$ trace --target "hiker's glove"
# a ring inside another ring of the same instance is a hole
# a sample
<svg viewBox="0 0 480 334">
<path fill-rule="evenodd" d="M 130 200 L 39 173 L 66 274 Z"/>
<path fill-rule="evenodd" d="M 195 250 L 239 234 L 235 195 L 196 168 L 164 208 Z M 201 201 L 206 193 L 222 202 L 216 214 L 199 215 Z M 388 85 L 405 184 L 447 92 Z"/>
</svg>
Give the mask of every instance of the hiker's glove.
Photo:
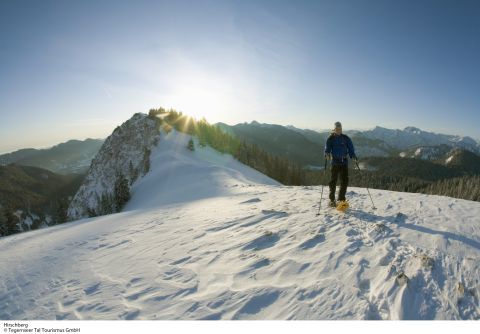
<svg viewBox="0 0 480 334">
<path fill-rule="evenodd" d="M 326 155 L 325 153 L 325 159 L 328 160 L 332 160 L 332 156 L 331 153 L 327 153 Z"/>
</svg>

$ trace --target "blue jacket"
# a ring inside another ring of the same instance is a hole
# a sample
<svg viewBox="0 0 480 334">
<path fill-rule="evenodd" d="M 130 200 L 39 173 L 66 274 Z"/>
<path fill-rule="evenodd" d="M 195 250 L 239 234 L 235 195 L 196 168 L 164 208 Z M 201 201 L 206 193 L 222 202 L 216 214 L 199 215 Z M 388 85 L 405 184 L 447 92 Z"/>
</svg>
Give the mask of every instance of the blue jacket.
<svg viewBox="0 0 480 334">
<path fill-rule="evenodd" d="M 332 165 L 348 165 L 348 156 L 351 158 L 356 158 L 353 144 L 351 140 L 347 135 L 341 134 L 342 135 L 331 134 L 328 138 L 325 145 L 325 154 L 332 154 Z"/>
</svg>

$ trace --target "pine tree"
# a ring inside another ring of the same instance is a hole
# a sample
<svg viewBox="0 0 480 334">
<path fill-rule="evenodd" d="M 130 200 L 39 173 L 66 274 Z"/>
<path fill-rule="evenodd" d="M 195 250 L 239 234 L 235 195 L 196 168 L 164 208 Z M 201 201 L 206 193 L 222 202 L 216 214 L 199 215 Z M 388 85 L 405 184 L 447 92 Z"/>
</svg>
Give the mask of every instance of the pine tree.
<svg viewBox="0 0 480 334">
<path fill-rule="evenodd" d="M 146 148 L 145 148 L 144 152 L 143 161 L 143 175 L 146 175 L 150 170 L 150 155 L 151 153 L 150 149 Z"/>
<path fill-rule="evenodd" d="M 188 143 L 187 148 L 191 151 L 195 151 L 195 148 L 194 143 L 192 139 L 190 139 Z"/>
<path fill-rule="evenodd" d="M 128 201 L 130 198 L 130 190 L 129 186 L 128 181 L 122 173 L 119 173 L 117 176 L 116 183 L 115 181 L 114 196 L 115 208 L 116 212 L 120 212 L 121 210 Z"/>
<path fill-rule="evenodd" d="M 54 216 L 55 224 L 60 224 L 65 223 L 68 219 L 67 213 L 68 209 L 68 200 L 64 198 L 58 200 L 56 204 L 56 208 Z"/>
<path fill-rule="evenodd" d="M 109 214 L 113 212 L 114 211 L 113 208 L 114 208 L 113 201 L 112 197 L 110 193 L 104 192 L 101 197 L 99 202 L 100 204 L 100 213 L 103 214 Z"/>
<path fill-rule="evenodd" d="M 18 225 L 19 222 L 18 217 L 15 216 L 13 210 L 9 207 L 4 207 L 0 208 L 0 235 L 5 236 L 20 232 L 20 229 Z"/>
<path fill-rule="evenodd" d="M 34 218 L 30 227 L 31 230 L 35 230 L 39 228 L 41 225 L 43 221 L 43 220 L 36 218 L 35 220 Z"/>
<path fill-rule="evenodd" d="M 0 206 L 0 236 L 6 236 L 7 234 L 7 219 L 6 215 L 2 206 Z"/>
</svg>

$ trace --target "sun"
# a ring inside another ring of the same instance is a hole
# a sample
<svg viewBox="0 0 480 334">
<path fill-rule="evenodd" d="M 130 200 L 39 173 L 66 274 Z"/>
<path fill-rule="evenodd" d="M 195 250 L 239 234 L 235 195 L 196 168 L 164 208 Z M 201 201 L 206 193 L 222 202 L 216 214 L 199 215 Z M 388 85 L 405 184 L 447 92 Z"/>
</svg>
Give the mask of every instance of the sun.
<svg viewBox="0 0 480 334">
<path fill-rule="evenodd" d="M 225 82 L 212 75 L 196 72 L 180 75 L 171 83 L 171 93 L 166 96 L 165 102 L 167 107 L 180 111 L 198 120 L 204 118 L 210 122 L 215 121 L 220 121 L 227 111 L 230 100 L 228 90 L 227 92 Z"/>
</svg>

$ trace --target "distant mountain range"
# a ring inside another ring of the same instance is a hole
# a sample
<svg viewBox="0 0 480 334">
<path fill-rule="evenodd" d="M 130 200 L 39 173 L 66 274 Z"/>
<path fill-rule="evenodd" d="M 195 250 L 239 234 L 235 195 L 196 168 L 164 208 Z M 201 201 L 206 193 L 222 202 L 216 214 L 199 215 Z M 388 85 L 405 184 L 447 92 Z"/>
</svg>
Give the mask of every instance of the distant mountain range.
<svg viewBox="0 0 480 334">
<path fill-rule="evenodd" d="M 377 126 L 373 129 L 364 131 L 354 130 L 345 131 L 353 140 L 357 155 L 362 159 L 369 157 L 400 157 L 426 160 L 446 165 L 452 162 L 453 156 L 468 156 L 468 152 L 473 153 L 477 158 L 480 154 L 480 143 L 469 137 L 440 134 L 424 131 L 414 127 L 408 127 L 402 130 L 385 128 Z M 326 139 L 331 135 L 329 131 L 319 132 L 307 129 L 300 129 L 296 127 L 262 123 L 253 121 L 249 123 L 241 123 L 234 125 L 228 125 L 224 123 L 216 123 L 222 130 L 277 156 L 286 158 L 305 167 L 321 167 L 324 162 L 323 152 Z M 22 149 L 11 153 L 0 155 L 0 165 L 7 165 L 13 163 L 20 165 L 40 167 L 59 174 L 86 173 L 93 159 L 100 149 L 104 141 L 103 139 L 87 139 L 83 141 L 70 140 L 47 149 Z M 475 158 L 471 157 L 459 161 L 470 161 Z"/>
<path fill-rule="evenodd" d="M 73 140 L 45 149 L 22 149 L 8 154 L 0 155 L 0 220 L 4 219 L 5 215 L 9 215 L 20 232 L 65 222 L 66 218 L 66 213 L 70 200 L 74 196 L 83 180 L 84 175 L 89 168 L 92 161 L 105 140 L 88 139 L 83 141 Z"/>
<path fill-rule="evenodd" d="M 480 144 L 470 137 L 439 134 L 424 131 L 414 127 L 408 127 L 403 130 L 393 130 L 376 126 L 373 130 L 362 131 L 354 130 L 344 132 L 353 139 L 357 154 L 360 158 L 373 157 L 407 157 L 433 161 L 439 163 L 448 164 L 448 160 L 451 156 L 460 154 L 469 155 L 463 151 L 472 153 L 477 157 L 480 153 Z M 252 143 L 269 152 L 287 158 L 304 166 L 320 166 L 324 163 L 323 153 L 325 142 L 331 132 L 320 132 L 288 126 L 260 123 L 254 121 L 250 123 L 242 123 L 231 126 L 224 123 L 216 123 L 220 128 L 246 142 Z"/>
<path fill-rule="evenodd" d="M 0 155 L 0 165 L 16 164 L 26 166 L 32 166 L 47 169 L 53 172 L 62 174 L 79 173 L 85 173 L 88 169 L 92 160 L 98 152 L 104 141 L 103 139 L 87 139 L 83 141 L 77 140 L 70 140 L 47 149 L 34 149 L 30 148 L 18 150 L 11 153 Z"/>
<path fill-rule="evenodd" d="M 36 167 L 10 164 L 6 166 L 0 166 L 0 215 L 6 210 L 11 210 L 17 219 L 20 232 L 66 221 L 59 216 L 65 215 L 69 199 L 75 194 L 83 180 L 84 176 L 77 174 L 64 175 L 55 173 L 48 170 Z"/>
<path fill-rule="evenodd" d="M 465 149 L 476 153 L 480 153 L 480 144 L 472 138 L 467 136 L 460 136 L 440 134 L 424 131 L 414 127 L 407 127 L 403 130 L 397 130 L 387 129 L 378 126 L 371 130 L 360 132 L 363 136 L 374 139 L 379 139 L 394 147 L 404 150 L 413 146 L 435 146 L 444 144 L 452 147 Z"/>
</svg>

